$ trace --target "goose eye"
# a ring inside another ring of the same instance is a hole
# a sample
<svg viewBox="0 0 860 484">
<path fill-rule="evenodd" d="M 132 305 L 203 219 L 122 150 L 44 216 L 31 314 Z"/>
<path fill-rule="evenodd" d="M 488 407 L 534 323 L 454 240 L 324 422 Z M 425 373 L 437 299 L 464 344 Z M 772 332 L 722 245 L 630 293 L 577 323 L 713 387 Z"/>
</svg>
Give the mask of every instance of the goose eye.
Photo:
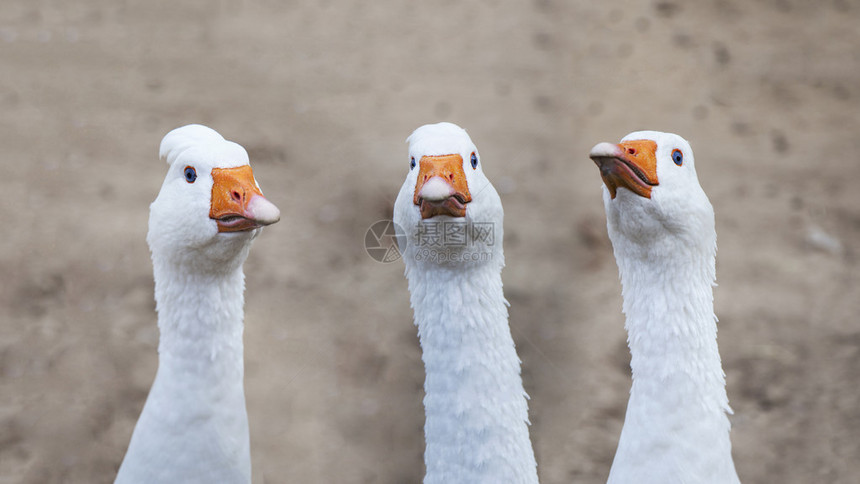
<svg viewBox="0 0 860 484">
<path fill-rule="evenodd" d="M 197 177 L 196 171 L 193 167 L 189 166 L 187 166 L 184 171 L 184 175 L 187 182 L 190 183 L 194 183 Z"/>
<path fill-rule="evenodd" d="M 410 170 L 414 168 L 416 166 L 416 162 L 414 157 L 411 157 L 410 164 Z"/>
<path fill-rule="evenodd" d="M 473 152 L 471 155 L 471 165 L 473 169 L 476 169 L 477 168 L 478 160 L 476 155 L 477 154 Z"/>
<path fill-rule="evenodd" d="M 674 149 L 672 153 L 672 157 L 673 161 L 676 165 L 681 166 L 683 163 L 683 155 L 681 151 L 677 149 Z"/>
</svg>

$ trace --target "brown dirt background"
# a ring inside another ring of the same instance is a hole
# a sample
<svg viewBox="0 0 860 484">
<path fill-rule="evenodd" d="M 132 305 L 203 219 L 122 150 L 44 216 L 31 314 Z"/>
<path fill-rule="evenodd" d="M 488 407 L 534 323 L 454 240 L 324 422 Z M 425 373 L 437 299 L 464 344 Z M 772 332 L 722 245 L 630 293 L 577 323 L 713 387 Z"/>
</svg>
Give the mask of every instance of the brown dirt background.
<svg viewBox="0 0 860 484">
<path fill-rule="evenodd" d="M 503 275 L 530 404 L 531 432 L 543 483 L 604 483 L 620 432 L 630 383 L 617 272 L 605 232 L 599 175 L 587 155 L 591 146 L 641 128 L 679 132 L 693 143 L 701 182 L 716 208 L 719 240 L 716 310 L 720 320 L 719 340 L 732 406 L 734 457 L 744 483 L 855 483 L 860 481 L 860 285 L 860 115 L 860 6 L 855 2 L 826 0 L 602 1 L 361 2 L 348 0 L 147 2 L 6 0 L 0 6 L 0 207 L 0 483 L 111 483 L 155 373 L 157 333 L 146 235 L 148 211 L 167 169 L 156 153 L 163 134 L 189 122 L 205 123 L 248 148 L 262 190 L 282 209 L 283 219 L 259 237 L 246 264 L 246 384 L 255 483 L 415 483 L 423 476 L 423 369 L 401 263 L 378 264 L 363 251 L 365 229 L 389 214 L 407 168 L 405 137 L 418 125 L 448 119 L 468 129 L 506 206 L 506 268 Z"/>
</svg>

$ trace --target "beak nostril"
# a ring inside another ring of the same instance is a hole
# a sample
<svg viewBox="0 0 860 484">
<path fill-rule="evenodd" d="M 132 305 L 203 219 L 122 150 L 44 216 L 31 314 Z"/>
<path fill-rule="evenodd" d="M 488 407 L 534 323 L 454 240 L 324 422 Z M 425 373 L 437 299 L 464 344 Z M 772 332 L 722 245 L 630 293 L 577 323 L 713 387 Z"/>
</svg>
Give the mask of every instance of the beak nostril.
<svg viewBox="0 0 860 484">
<path fill-rule="evenodd" d="M 634 148 L 628 148 L 627 150 L 629 154 L 634 155 L 636 154 L 636 149 Z"/>
<path fill-rule="evenodd" d="M 454 174 L 452 173 L 448 175 L 449 180 L 452 182 L 454 181 Z"/>
<path fill-rule="evenodd" d="M 239 191 L 235 190 L 234 189 L 231 193 L 231 196 L 234 201 L 241 201 L 242 197 L 242 195 Z"/>
</svg>

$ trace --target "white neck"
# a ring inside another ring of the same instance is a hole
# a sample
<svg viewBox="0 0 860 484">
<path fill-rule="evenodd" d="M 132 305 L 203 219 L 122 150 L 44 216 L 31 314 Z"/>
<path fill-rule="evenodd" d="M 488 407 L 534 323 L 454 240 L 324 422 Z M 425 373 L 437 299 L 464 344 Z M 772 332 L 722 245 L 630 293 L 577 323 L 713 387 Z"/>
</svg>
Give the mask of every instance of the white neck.
<svg viewBox="0 0 860 484">
<path fill-rule="evenodd" d="M 243 347 L 242 340 L 243 328 L 244 276 L 241 267 L 225 274 L 193 274 L 184 273 L 157 264 L 155 271 L 155 297 L 157 306 L 160 335 L 159 348 L 160 364 L 187 366 L 196 367 L 196 363 L 206 362 L 205 367 L 197 369 L 204 374 L 225 371 L 229 374 L 238 370 L 240 378 L 243 365 Z"/>
<path fill-rule="evenodd" d="M 726 413 L 730 413 L 716 338 L 716 321 L 713 310 L 713 294 L 715 241 L 707 241 L 700 247 L 687 246 L 668 251 L 666 241 L 642 247 L 610 230 L 623 287 L 624 310 L 632 361 L 633 383 L 623 430 L 609 479 L 610 483 L 738 482 L 731 456 L 730 425 Z"/>
<path fill-rule="evenodd" d="M 175 266 L 154 256 L 155 292 L 160 333 L 158 371 L 116 482 L 250 482 L 249 433 L 243 386 L 243 302 L 244 280 L 241 264 L 227 272 L 203 274 L 177 270 Z"/>
<path fill-rule="evenodd" d="M 459 484 L 537 483 L 536 464 L 528 432 L 528 408 L 520 374 L 520 364 L 508 324 L 508 313 L 502 290 L 501 260 L 465 265 L 440 265 L 430 262 L 407 260 L 407 277 L 426 370 L 425 391 L 426 484 Z"/>
</svg>

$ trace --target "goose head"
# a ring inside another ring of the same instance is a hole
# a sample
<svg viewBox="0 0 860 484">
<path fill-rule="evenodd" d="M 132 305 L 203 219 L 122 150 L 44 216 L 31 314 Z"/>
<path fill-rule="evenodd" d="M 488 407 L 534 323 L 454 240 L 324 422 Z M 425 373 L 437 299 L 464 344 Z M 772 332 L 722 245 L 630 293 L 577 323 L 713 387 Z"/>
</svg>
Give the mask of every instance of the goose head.
<svg viewBox="0 0 860 484">
<path fill-rule="evenodd" d="M 476 258 L 492 259 L 494 254 L 501 252 L 503 211 L 499 195 L 485 175 L 480 154 L 465 130 L 454 124 L 444 122 L 421 126 L 408 137 L 408 171 L 394 207 L 395 221 L 404 234 L 407 244 L 406 258 L 424 255 L 443 263 L 457 263 Z"/>
<path fill-rule="evenodd" d="M 279 209 L 264 197 L 250 167 L 247 153 L 243 147 L 225 139 L 215 131 L 202 125 L 189 125 L 172 130 L 164 137 L 160 146 L 160 156 L 166 158 L 169 168 L 159 194 L 150 207 L 149 230 L 147 240 L 154 258 L 164 259 L 170 263 L 205 270 L 231 267 L 230 262 L 236 260 L 241 264 L 251 242 L 261 231 L 262 227 L 277 222 L 280 217 Z"/>
<path fill-rule="evenodd" d="M 693 152 L 688 142 L 677 134 L 652 131 L 637 131 L 627 135 L 618 144 L 602 142 L 593 147 L 589 156 L 599 168 L 604 184 L 603 195 L 610 235 L 614 243 L 617 235 L 632 244 L 650 246 L 659 249 L 673 247 L 659 244 L 667 241 L 676 244 L 706 242 L 713 230 L 713 209 L 697 178 Z"/>
</svg>

